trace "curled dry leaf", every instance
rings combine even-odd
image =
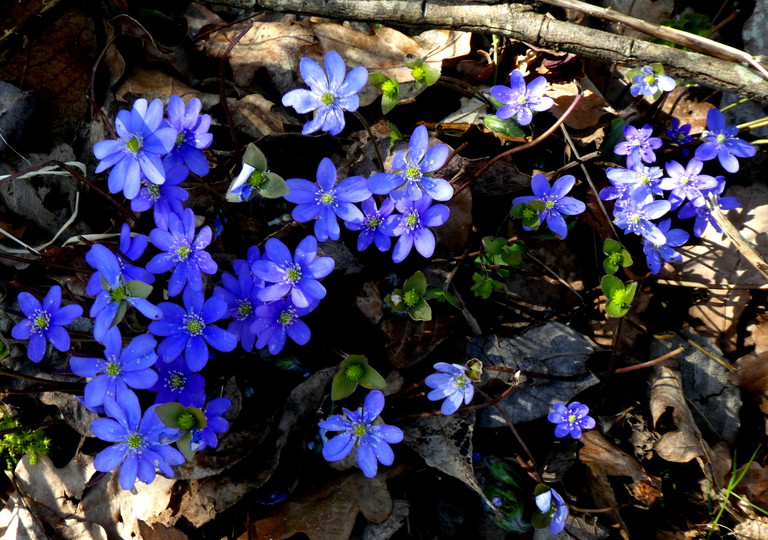
[[[556,102],[550,111],[559,119],[571,104],[579,92],[580,85],[584,95],[577,107],[568,117],[565,121],[565,125],[572,129],[581,130],[592,128],[597,129],[601,122],[601,118],[605,115],[617,115],[616,111],[612,108],[594,85],[586,77],[577,82],[572,82],[551,84],[545,94]]]

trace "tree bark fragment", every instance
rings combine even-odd
[[[768,103],[768,82],[754,71],[737,63],[652,43],[558,20],[548,15],[537,13],[528,5],[517,3],[487,4],[470,1],[427,0],[214,0],[218,4],[252,10],[261,10],[317,16],[342,20],[359,21],[420,28],[444,28],[488,34],[497,34],[538,46],[574,53],[584,57],[630,66],[640,66],[657,62],[664,65],[666,73],[678,79],[737,94]]]

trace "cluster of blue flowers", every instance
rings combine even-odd
[[[654,165],[656,158],[655,151],[662,147],[663,139],[652,136],[652,128],[649,124],[639,128],[627,125],[624,130],[624,141],[616,145],[614,153],[626,156],[626,168],[609,168],[606,174],[611,185],[599,191],[601,199],[614,201],[614,221],[624,232],[640,235],[644,241],[643,248],[650,271],[658,274],[663,262],[681,262],[682,256],[676,249],[689,241],[689,234],[682,229],[672,229],[672,218],[660,220],[671,211],[678,210],[678,218],[694,218],[693,233],[701,237],[709,223],[722,232],[712,216],[712,205],[716,204],[722,209],[736,209],[740,204],[734,197],[720,197],[725,188],[725,177],[702,174],[705,162],[717,158],[721,166],[728,172],[737,172],[739,167],[738,158],[752,157],[757,153],[754,146],[736,137],[737,128],[726,125],[723,115],[718,109],[711,109],[707,117],[707,130],[703,135],[704,142],[695,149],[694,156],[684,164],[671,160],[662,168]],[[695,140],[690,135],[690,125],[680,125],[678,120],[667,133],[675,144],[689,144]]]

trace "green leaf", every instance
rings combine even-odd
[[[263,172],[267,170],[267,159],[261,150],[253,143],[249,143],[244,154],[243,161],[244,163],[249,165],[257,171]]]
[[[126,288],[129,292],[130,296],[138,298],[147,298],[151,293],[153,289],[153,286],[141,281],[137,280],[132,280],[126,283]]]
[[[423,272],[418,271],[409,277],[408,277],[404,283],[403,290],[405,292],[413,290],[420,296],[418,297],[423,297],[426,292],[427,284],[425,276]]]
[[[390,129],[389,137],[390,141],[389,148],[391,149],[395,142],[405,139],[402,133],[394,123],[388,122]]]
[[[391,79],[383,74],[377,73],[369,73],[369,84],[379,89],[380,89],[384,82]]]
[[[489,472],[496,480],[516,488],[520,489],[521,487],[518,482],[519,478],[512,467],[507,463],[500,461],[495,461],[489,468]]]
[[[195,452],[191,449],[192,433],[187,433],[179,439],[176,443],[177,447],[187,461],[194,461]]]
[[[610,300],[618,294],[623,293],[625,288],[624,283],[618,278],[612,275],[608,275],[603,277],[601,281],[601,288],[608,299]]]
[[[531,521],[531,525],[536,529],[546,529],[549,525],[552,519],[552,516],[539,512],[537,508],[537,510],[532,516]]]
[[[483,278],[479,273],[473,274],[473,280],[477,281],[471,288],[475,295],[483,299],[488,299],[493,292],[497,290],[503,290],[505,285],[491,278]],[[479,276],[480,280],[478,281],[474,276]]]
[[[520,138],[525,136],[525,132],[514,119],[502,119],[495,115],[488,115],[484,117],[483,122],[486,127],[492,131],[496,132],[508,137]]]
[[[258,189],[259,193],[265,198],[272,199],[280,198],[290,193],[290,189],[284,179],[276,174],[268,171],[265,175],[265,180]]]
[[[482,243],[484,248],[488,253],[493,255],[500,254],[507,243],[505,238],[497,237],[487,236],[482,239]]]
[[[155,412],[162,423],[168,427],[178,429],[178,416],[183,413],[185,409],[184,405],[174,402],[166,403],[159,405],[155,408]]]
[[[428,321],[432,319],[432,312],[431,308],[427,302],[422,298],[421,298],[418,303],[411,308],[408,309],[408,312],[412,319],[415,320]]]
[[[425,63],[422,68],[425,70],[425,77],[423,82],[428,86],[434,85],[440,77],[441,73],[439,69],[433,67]]]
[[[623,250],[622,245],[617,241],[611,238],[605,238],[603,248],[603,253],[607,255],[614,253],[619,252]]]
[[[610,256],[605,258],[603,262],[603,266],[605,271],[607,275],[612,275],[616,273],[618,269],[618,265],[612,260]]]
[[[386,115],[397,105],[399,98],[399,85],[397,95],[393,95],[386,93],[382,93],[382,99],[381,104],[382,114]]]
[[[346,398],[354,392],[358,385],[359,381],[353,381],[344,375],[344,368],[340,368],[339,372],[334,377],[332,382],[331,399],[335,401]]]
[[[123,319],[126,313],[128,304],[127,301],[121,301],[118,307],[118,309],[111,323],[110,328],[120,323]]]
[[[408,68],[413,69],[417,67],[421,67],[424,63],[424,59],[420,57],[411,53],[407,53],[404,58],[404,63]]]
[[[390,306],[394,311],[398,312],[402,312],[406,311],[407,307],[403,300],[403,289],[395,289],[392,293],[385,296],[384,300],[386,304]]]
[[[448,291],[443,291],[443,299],[449,303],[449,304],[458,309],[459,309],[459,305],[454,295],[453,295]],[[438,301],[443,301],[439,299],[438,299]]]
[[[525,247],[523,243],[518,241],[505,246],[501,256],[504,263],[511,267],[518,268],[522,266],[523,256],[525,253]]]
[[[360,379],[359,384],[365,388],[370,389],[381,389],[386,388],[386,382],[384,378],[374,368],[367,364],[367,368],[362,378]]]

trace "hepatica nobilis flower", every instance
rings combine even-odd
[[[213,274],[217,271],[217,265],[204,249],[209,245],[212,239],[212,232],[209,226],[203,226],[195,237],[195,217],[193,211],[189,208],[185,208],[182,218],[172,213],[168,215],[168,230],[157,228],[150,232],[150,239],[155,246],[163,252],[153,257],[146,265],[147,270],[154,274],[160,274],[173,270],[168,283],[168,295],[177,296],[184,288],[187,283],[192,290],[203,291],[202,273]]]
[[[160,404],[170,402],[176,402],[184,406],[191,406],[201,399],[205,400],[205,380],[203,376],[197,373],[192,373],[182,354],[170,362],[158,362],[155,367],[158,373],[158,378],[155,384],[148,391],[156,392],[155,403]]]
[[[614,212],[615,223],[627,233],[639,234],[652,243],[661,245],[666,242],[665,236],[651,220],[658,219],[670,210],[671,206],[669,201],[663,200],[649,201],[642,192],[637,192],[629,201],[627,205]]]
[[[648,166],[638,162],[628,169],[608,167],[606,174],[612,185],[602,189],[599,194],[601,200],[616,200],[615,207],[620,209],[625,206],[636,192],[641,191],[645,197],[653,197],[653,195],[664,195],[660,185],[661,180],[664,175],[661,168]]]
[[[328,158],[323,158],[318,166],[315,183],[299,178],[289,179],[285,181],[291,192],[283,196],[286,200],[297,204],[292,213],[292,217],[299,222],[306,222],[316,219],[314,230],[317,240],[323,242],[329,239],[338,240],[340,236],[340,229],[336,216],[345,221],[362,222],[363,214],[353,203],[360,202],[370,197],[366,179],[361,176],[348,177],[337,183],[337,171],[332,161]]]
[[[555,403],[553,407],[554,411],[550,413],[547,418],[551,422],[555,424],[555,434],[559,439],[569,435],[575,439],[580,438],[583,430],[592,429],[595,425],[595,420],[589,416],[589,407],[578,402],[573,402],[567,406],[561,403]]]
[[[663,67],[660,74],[654,67],[656,66],[643,66],[639,71],[632,79],[633,83],[630,89],[632,96],[645,95],[643,96],[652,97],[663,92],[671,92],[676,86],[675,79],[663,74]]]
[[[756,147],[737,137],[738,131],[737,126],[726,126],[725,117],[719,109],[711,109],[707,115],[707,130],[701,135],[706,141],[695,150],[695,157],[704,161],[710,160],[717,157],[722,167],[729,172],[734,173],[739,170],[739,163],[737,157],[746,158],[756,156]]]
[[[99,281],[91,279],[86,290],[90,294],[97,294],[90,311],[90,317],[95,318],[94,327],[94,336],[97,341],[101,341],[108,330],[122,319],[129,305],[134,307],[147,317],[154,320],[159,319],[162,315],[159,309],[145,298],[151,293],[152,286],[144,282],[136,280],[126,281],[123,275],[120,260],[108,248],[99,244],[94,244],[85,257],[87,263],[99,272]]]
[[[681,229],[671,229],[672,219],[667,219],[660,222],[657,227],[664,235],[667,241],[663,244],[654,244],[645,239],[643,249],[646,256],[647,265],[652,274],[657,274],[661,271],[662,260],[668,262],[682,262],[682,255],[673,248],[685,245],[689,238],[689,234],[685,231]]]
[[[223,317],[227,310],[227,303],[221,296],[215,295],[205,300],[203,291],[186,288],[182,296],[184,308],[172,302],[163,302],[158,305],[163,315],[161,320],[151,323],[148,329],[152,334],[166,338],[158,345],[157,353],[165,362],[170,362],[183,353],[188,366],[194,372],[200,371],[207,363],[209,356],[209,346],[221,352],[231,352],[237,346],[237,337],[229,331],[211,325]]]
[[[675,161],[671,161],[666,164],[667,177],[662,178],[659,187],[664,190],[670,190],[669,199],[673,210],[679,207],[686,200],[691,201],[693,205],[699,207],[705,204],[704,192],[717,187],[717,180],[709,175],[700,174],[703,167],[703,162],[693,157],[685,167]]]
[[[364,216],[362,222],[357,221],[353,222],[346,221],[345,226],[350,230],[362,232],[358,235],[357,246],[358,251],[365,251],[373,242],[379,251],[384,252],[389,250],[391,246],[391,237],[384,233],[383,226],[386,220],[394,212],[394,200],[389,197],[382,203],[381,208],[378,208],[373,196],[361,202],[361,206]]]
[[[105,349],[103,358],[91,358],[71,357],[70,362],[71,371],[79,376],[90,378],[84,389],[84,403],[91,410],[103,404],[106,398],[110,397],[120,402],[125,398],[126,393],[132,393],[131,389],[148,389],[156,383],[158,375],[152,368],[158,358],[155,352],[156,341],[153,336],[146,334],[138,335],[124,349],[120,330],[114,326],[105,335],[103,341]]]
[[[307,236],[298,245],[293,256],[290,251],[279,239],[271,238],[266,242],[264,257],[260,260],[254,261],[251,267],[255,276],[266,281],[266,286],[257,292],[257,297],[265,303],[288,296],[296,307],[305,308],[326,296],[326,289],[317,281],[326,276],[333,270],[334,262],[331,257],[317,257],[317,240],[312,236]]]
[[[108,472],[120,467],[119,482],[122,489],[129,490],[133,487],[137,478],[145,484],[150,484],[155,479],[157,467],[167,478],[175,476],[171,465],[181,465],[185,459],[178,450],[161,442],[163,438],[168,436],[169,430],[158,418],[152,406],[142,415],[137,396],[131,392],[118,403],[109,397],[105,402],[103,407],[110,418],[99,418],[91,421],[91,431],[100,439],[115,444],[101,451],[95,457],[94,466],[97,471]]]
[[[425,193],[435,200],[440,201],[448,201],[453,195],[454,191],[449,182],[444,179],[434,177],[430,174],[444,166],[450,153],[449,147],[444,144],[439,144],[429,147],[429,136],[425,126],[421,125],[415,129],[409,142],[407,153],[401,150],[397,152],[392,162],[393,173],[376,173],[368,179],[368,187],[372,193],[384,195],[388,194],[396,200],[403,198],[410,200],[418,200]]]
[[[97,174],[113,166],[108,178],[108,186],[111,193],[123,192],[127,199],[133,199],[140,191],[142,173],[148,181],[155,184],[165,183],[165,171],[161,158],[171,151],[176,141],[176,133],[173,128],[165,126],[163,122],[163,105],[159,98],[148,104],[146,99],[140,98],[135,101],[131,111],[123,110],[118,113],[114,126],[120,139],[103,140],[94,145],[94,156],[101,160],[95,171]]]
[[[535,503],[540,512],[545,515],[549,522],[547,526],[552,534],[558,534],[563,531],[569,513],[567,505],[561,495],[553,489],[541,484],[535,489]]]
[[[301,58],[299,66],[303,79],[310,89],[294,89],[285,94],[282,99],[283,106],[292,107],[300,114],[314,112],[314,119],[304,124],[302,134],[310,134],[320,130],[336,135],[345,127],[344,110],[355,112],[359,106],[359,98],[357,94],[364,88],[368,81],[368,71],[360,65],[347,73],[344,61],[336,51],[328,51],[324,60],[327,75],[316,62],[308,58]]]
[[[260,349],[266,346],[272,355],[277,355],[284,347],[288,336],[297,344],[304,345],[309,341],[311,334],[309,327],[299,318],[313,310],[317,303],[317,299],[307,307],[299,308],[289,299],[279,299],[256,308],[256,320],[252,326],[252,330],[257,333],[258,339],[255,348]]]
[[[185,165],[193,173],[199,176],[205,176],[209,171],[209,163],[202,150],[209,147],[213,140],[212,134],[208,133],[211,123],[210,115],[201,114],[202,104],[198,98],[192,98],[186,106],[181,97],[174,95],[169,98],[167,123],[175,132],[174,146],[164,159],[164,164],[169,168],[181,165]]]
[[[740,202],[736,197],[728,196],[725,197],[721,196],[725,188],[725,178],[720,175],[717,179],[718,183],[716,187],[706,192],[705,197],[714,196],[714,201],[707,201],[707,204],[698,207],[694,206],[692,202],[688,202],[681,207],[677,216],[683,219],[695,217],[693,228],[694,236],[701,237],[704,233],[710,223],[718,233],[722,233],[723,231],[714,218],[710,206],[715,203],[722,210],[728,210],[737,208],[741,206]]]
[[[70,349],[70,338],[63,326],[70,324],[83,313],[83,309],[78,305],[73,304],[61,306],[61,287],[55,284],[48,292],[43,299],[42,303],[30,293],[24,292],[19,293],[18,300],[21,309],[26,318],[12,328],[11,334],[15,339],[24,340],[28,339],[27,356],[32,362],[40,362],[44,356],[49,341],[58,351],[65,352]]]
[[[638,129],[629,125],[625,126],[624,131],[625,141],[617,144],[614,148],[614,152],[618,155],[627,155],[627,167],[630,168],[641,162],[652,163],[656,161],[656,157],[654,151],[662,146],[662,139],[652,136],[653,128],[649,123]]]
[[[252,351],[256,333],[251,328],[256,319],[255,314],[256,307],[264,303],[257,298],[257,294],[261,289],[254,280],[249,263],[244,260],[234,260],[233,265],[235,276],[224,272],[221,277],[222,285],[214,288],[214,294],[224,299],[228,307],[227,317],[232,319],[227,329],[235,335],[239,340],[243,349],[248,352]]]
[[[575,184],[575,178],[571,175],[567,175],[560,178],[551,186],[544,175],[537,173],[532,177],[531,186],[534,196],[517,197],[513,201],[513,205],[530,203],[532,201],[541,201],[544,205],[539,215],[545,221],[552,232],[563,238],[567,237],[568,228],[562,215],[576,215],[582,213],[586,208],[585,203],[567,195]]]
[[[193,428],[191,440],[193,446],[192,451],[202,451],[208,448],[216,448],[218,445],[218,434],[226,433],[229,428],[229,423],[223,416],[231,406],[231,401],[223,397],[213,399],[203,406],[204,400],[198,400],[193,406],[197,407],[202,409],[206,420],[206,425],[202,428]]]
[[[435,237],[429,227],[436,227],[445,223],[449,217],[450,211],[446,205],[440,204],[432,205],[432,198],[425,194],[420,199],[413,201],[403,198],[396,202],[395,206],[402,213],[389,216],[386,220],[383,230],[387,235],[399,237],[392,254],[392,258],[395,263],[399,263],[407,257],[413,247],[424,257],[431,257],[435,248]]]
[[[328,431],[336,431],[343,432],[328,441],[323,448],[323,456],[328,462],[338,461],[344,458],[356,448],[356,459],[358,465],[366,477],[370,478],[375,477],[379,462],[388,466],[394,462],[394,453],[389,445],[401,442],[403,438],[403,433],[401,429],[394,426],[383,424],[373,424],[384,408],[384,396],[379,390],[373,390],[367,396],[362,407],[353,412],[345,409],[343,415],[337,414],[319,422],[319,427]]]
[[[490,89],[491,96],[504,105],[495,114],[502,119],[508,119],[514,117],[520,125],[528,125],[532,120],[534,112],[542,112],[551,108],[554,104],[553,99],[543,95],[547,89],[547,80],[541,75],[526,85],[525,80],[521,72],[517,70],[513,70],[510,75],[510,87],[500,85],[494,86]]]
[[[168,215],[173,214],[180,216],[184,213],[182,202],[188,199],[188,192],[179,185],[186,180],[189,170],[182,165],[166,169],[166,180],[163,184],[159,185],[144,181],[138,195],[131,202],[131,209],[135,212],[142,212],[152,208],[156,226],[162,229],[168,229]]]
[[[466,376],[467,367],[456,364],[450,364],[443,362],[434,363],[434,368],[439,372],[428,376],[425,381],[426,385],[433,389],[427,396],[430,401],[444,400],[441,406],[441,412],[445,415],[450,415],[457,411],[462,402],[467,405],[471,402],[474,394],[474,387],[471,380]]]

